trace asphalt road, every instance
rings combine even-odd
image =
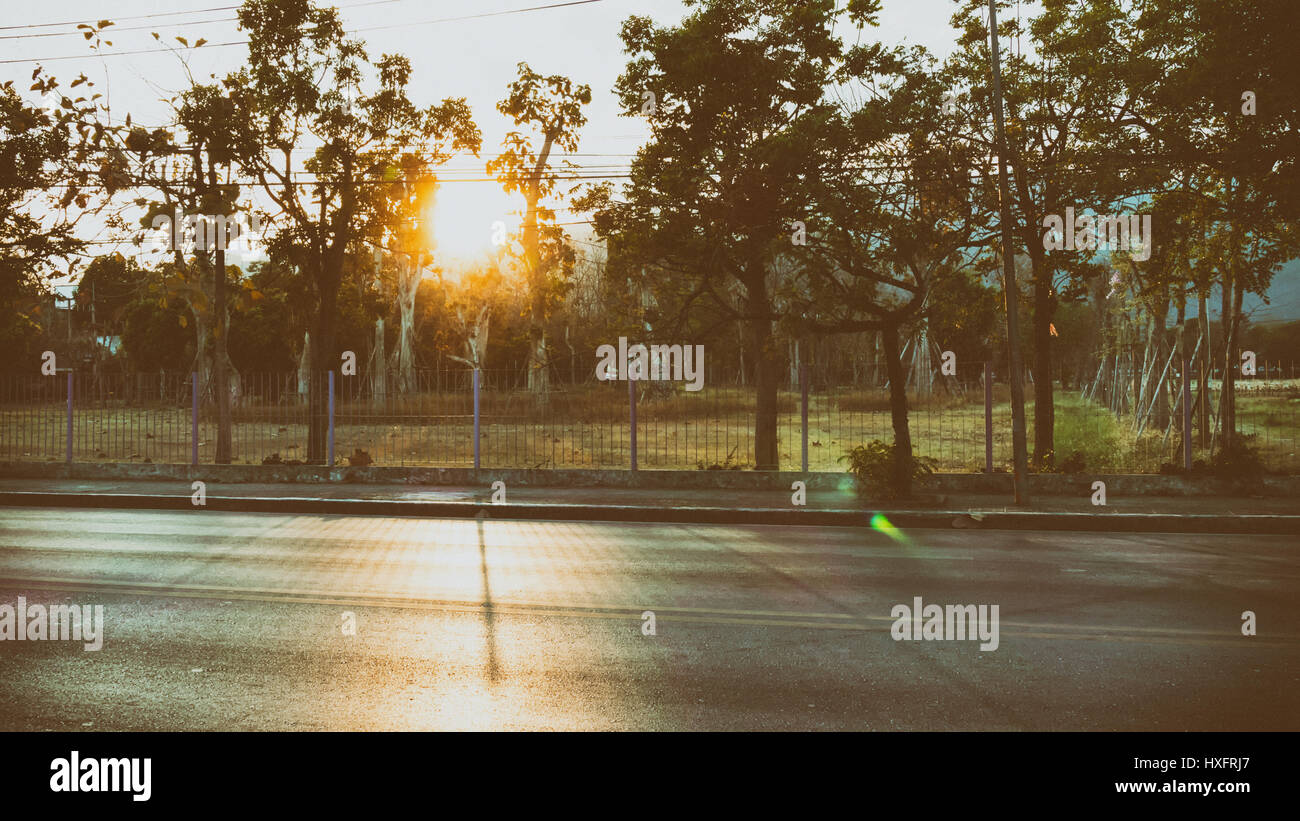
[[[1296,537],[941,530],[894,533],[835,528],[465,520],[193,512],[0,508],[0,603],[104,605],[103,649],[89,652],[73,641],[0,641],[0,730],[826,729],[899,730],[1300,730],[1300,564]],[[891,608],[919,596],[928,604],[997,604],[1000,646],[983,652],[974,641],[894,641]],[[1258,636],[1242,636],[1242,612],[1256,613]],[[644,611],[654,612],[655,635],[644,634]],[[343,632],[350,612],[356,635]]]

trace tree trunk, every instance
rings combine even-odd
[[[1129,356],[1132,367],[1130,372],[1132,386],[1131,390],[1132,398],[1131,408],[1134,416],[1138,414],[1140,403],[1141,383],[1145,362],[1140,365],[1138,356],[1140,340],[1135,340],[1129,345],[1130,351]],[[1135,418],[1134,425],[1138,424]]]
[[[485,305],[480,311],[474,325],[472,335],[467,345],[474,368],[484,369],[486,362],[486,351],[489,339],[491,314],[490,305]]]
[[[909,424],[904,369],[900,358],[898,328],[895,324],[885,327],[880,334],[889,384],[891,416],[894,436],[893,466],[894,474],[894,490],[902,498],[910,497],[912,489],[912,447]]]
[[[212,358],[210,354],[211,340],[211,328],[206,316],[191,306],[191,317],[195,325],[196,341],[196,356],[194,370],[198,371],[201,389],[207,389],[212,383],[213,376],[212,369]]]
[[[798,374],[799,370],[799,361],[800,357],[799,342],[797,339],[789,341],[789,358],[788,363],[789,381],[788,379],[789,390],[793,391],[798,390],[799,382]]]
[[[414,314],[415,300],[420,280],[418,260],[413,263],[410,257],[402,257],[399,262],[398,301],[400,319],[398,343],[393,353],[393,368],[397,375],[398,391],[404,395],[415,391],[414,358]]]
[[[1112,346],[1110,318],[1105,277],[1099,277],[1101,283],[1094,283],[1092,296],[1095,314],[1098,318],[1096,337],[1100,360],[1096,378],[1097,382],[1092,387],[1090,392],[1092,400],[1107,407],[1115,408],[1115,396],[1122,391],[1117,390],[1120,376],[1118,365],[1118,356],[1112,358],[1110,351]]]
[[[1224,283],[1223,315],[1226,328],[1225,335],[1225,355],[1222,385],[1220,429],[1223,437],[1224,447],[1232,447],[1236,431],[1235,402],[1235,377],[1241,362],[1238,351],[1239,345],[1239,332],[1241,306],[1244,294],[1243,289],[1236,281],[1233,263],[1229,264],[1229,272]]]
[[[748,295],[748,317],[746,322],[755,370],[756,408],[754,442],[755,470],[779,470],[777,424],[777,396],[779,377],[770,320],[766,317],[770,310],[761,266],[758,274],[746,283]]]
[[[304,331],[304,338],[303,347],[299,358],[297,388],[299,403],[303,404],[307,403],[310,390],[310,376],[313,359],[311,339],[311,331]]]
[[[527,376],[527,388],[541,404],[547,402],[549,394],[549,367],[546,354],[547,348],[544,328],[536,326],[530,332],[530,339],[528,349]]]
[[[341,258],[337,262],[338,270],[325,271],[317,278],[319,302],[312,347],[312,370],[310,374],[308,451],[307,462],[311,464],[324,464],[328,457],[328,430],[329,424],[326,373],[333,368],[335,361],[335,339],[338,287],[341,280]],[[336,268],[336,262],[332,260],[326,264]]]
[[[1209,445],[1209,403],[1210,399],[1209,380],[1213,362],[1208,312],[1208,300],[1205,292],[1198,292],[1198,319],[1202,338],[1198,364],[1197,419],[1199,434],[1199,445],[1203,449]]]
[[[214,311],[215,317],[214,340],[214,392],[217,403],[218,421],[215,460],[216,464],[230,464],[232,459],[231,429],[232,425],[231,402],[231,388],[228,370],[228,356],[227,335],[228,327],[225,266],[224,237],[218,239],[218,246],[214,252]]]
[[[1170,412],[1169,403],[1169,384],[1168,373],[1165,369],[1169,354],[1173,351],[1166,352],[1164,321],[1153,320],[1152,333],[1156,337],[1157,367],[1161,370],[1154,375],[1155,382],[1151,396],[1151,423],[1154,429],[1162,430],[1168,425]]]
[[[1054,466],[1054,396],[1051,328],[1056,302],[1051,292],[1053,270],[1041,249],[1030,242],[1029,246],[1034,282],[1034,314],[1033,331],[1035,347],[1033,372],[1034,406],[1034,421],[1035,425],[1033,463],[1039,471],[1051,470]]]
[[[918,399],[931,397],[933,390],[933,365],[930,354],[930,343],[927,324],[923,319],[919,324],[918,330],[912,341],[911,364],[911,379],[914,386],[914,392]]]
[[[745,362],[745,343],[746,329],[744,321],[738,324],[738,336],[739,340],[738,351],[738,373],[739,385],[744,388],[747,384],[747,372]]]
[[[880,332],[873,333],[872,350],[872,388],[879,388],[882,384],[880,367],[881,347],[881,337]]]
[[[570,385],[574,386],[578,385],[576,363],[576,351],[571,340],[571,325],[566,324],[564,340],[567,347],[570,353]]]
[[[549,391],[549,377],[545,338],[546,304],[546,273],[542,267],[537,209],[538,197],[535,181],[526,196],[527,207],[522,226],[522,242],[530,291],[531,304],[528,333],[527,388],[541,404],[547,402]],[[549,134],[541,155],[543,163],[549,151],[551,140]]]
[[[382,403],[386,402],[387,390],[387,372],[385,326],[385,319],[381,316],[375,320],[374,345],[371,361],[370,375],[372,387],[372,398],[376,401]]]

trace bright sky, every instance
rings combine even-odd
[[[623,173],[647,132],[638,120],[620,117],[611,88],[626,62],[618,32],[623,19],[642,13],[665,25],[683,18],[681,0],[609,0],[516,13],[496,14],[552,4],[558,0],[347,0],[339,4],[347,29],[365,39],[370,56],[400,52],[412,60],[411,97],[423,106],[450,96],[466,96],[485,138],[482,155],[455,157],[446,165],[435,218],[438,248],[441,259],[474,257],[489,251],[494,222],[500,220],[513,229],[520,198],[507,198],[496,183],[478,181],[486,176],[483,166],[510,126],[494,108],[522,60],[543,74],[561,73],[594,89],[576,161],[588,175]],[[109,13],[101,0],[54,0],[40,4],[1,0],[5,14],[0,19],[0,81],[11,80],[25,93],[36,58],[66,86],[83,70],[110,99],[117,122],[130,112],[135,123],[160,124],[169,116],[162,100],[187,85],[176,56],[163,52],[100,57],[90,53],[74,26],[108,16],[116,22],[106,54],[161,48],[149,32],[158,31],[167,42],[177,35],[210,43],[192,53],[191,66],[200,82],[211,73],[221,77],[241,64],[246,48],[214,44],[243,39],[233,20],[238,0],[115,0]],[[942,58],[953,48],[953,33],[948,24],[955,0],[885,0],[880,28],[864,35],[888,43],[919,43]],[[1292,288],[1267,307],[1248,300],[1258,319],[1300,316],[1300,288]],[[101,234],[99,251],[132,254],[140,249],[126,244],[111,244],[108,234]],[[1296,281],[1300,263],[1293,262],[1276,278],[1284,284]],[[564,226],[579,240],[590,239],[585,223]],[[585,215],[561,210],[559,222],[583,221]],[[451,21],[447,18],[489,14],[493,16]],[[231,255],[232,265],[243,262],[237,253]],[[65,23],[29,29],[26,25]]]
[[[497,183],[485,180],[484,161],[497,151],[510,123],[494,109],[522,60],[542,74],[562,74],[592,87],[593,96],[579,149],[572,158],[589,175],[623,173],[648,132],[638,120],[621,117],[611,88],[627,62],[618,35],[622,21],[632,14],[648,15],[663,24],[680,20],[685,12],[680,0],[600,0],[561,7],[519,11],[564,0],[346,0],[339,4],[348,32],[364,38],[371,59],[388,52],[409,56],[413,69],[409,94],[419,106],[451,96],[466,97],[485,140],[481,155],[454,157],[446,166],[435,219],[439,254],[463,258],[487,251],[496,220],[513,227],[522,200],[506,197]],[[163,100],[187,85],[178,58],[170,53],[123,53],[161,48],[150,34],[156,30],[172,46],[176,35],[209,43],[191,54],[190,67],[199,81],[237,69],[246,53],[244,45],[216,45],[244,39],[234,23],[236,0],[116,0],[111,5],[95,0],[67,0],[34,4],[6,0],[0,35],[0,81],[12,79],[20,90],[27,89],[36,58],[66,86],[83,71],[111,101],[115,122],[130,112],[134,123],[161,124],[169,119]],[[950,50],[954,34],[948,24],[954,0],[885,0],[881,28],[866,35],[888,42],[921,43],[943,57]],[[75,24],[105,18],[115,20],[103,58],[90,53]],[[586,215],[560,210],[559,223],[583,221]],[[565,226],[576,238],[588,235],[585,223]],[[57,27],[23,28],[47,23],[67,23]],[[454,21],[447,18],[492,14]]]

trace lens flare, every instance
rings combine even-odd
[[[870,526],[875,530],[887,536],[896,541],[902,542],[906,542],[906,536],[882,514],[874,513],[870,521]]]

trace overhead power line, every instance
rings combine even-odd
[[[356,185],[382,185],[393,184],[392,180],[372,178],[360,178],[349,181],[333,179],[319,180],[294,180],[288,184],[304,187]],[[172,179],[170,180],[142,180],[130,185],[121,186],[118,190],[125,191],[154,187],[158,185],[183,185],[191,183],[191,179]],[[556,181],[562,183],[585,180],[630,178],[631,174],[561,174]],[[80,190],[98,190],[106,187],[100,183],[75,184],[71,183],[52,183],[42,188],[46,189],[69,188],[74,187]],[[490,182],[498,184],[502,181],[494,177],[479,177],[475,178],[439,178],[439,183],[476,182]],[[232,180],[219,183],[223,185],[236,185],[253,188],[261,188],[261,183],[257,180]],[[276,182],[269,187],[279,190],[285,184]],[[518,176],[519,180],[531,179],[531,175]]]
[[[75,31],[46,32],[38,33],[1,35],[0,40],[15,40],[51,37],[84,36],[81,30]],[[159,27],[155,24],[149,24],[138,26],[114,27],[110,29],[104,29],[101,33],[113,35],[119,32],[152,29]],[[218,18],[211,20],[184,21],[175,25],[193,26],[228,22],[233,18]]]
[[[571,0],[563,2],[523,8],[473,14],[354,29],[353,33],[445,23],[525,13],[598,3],[605,0]],[[101,52],[97,51],[86,54],[0,60],[0,64],[36,63],[68,60],[89,59],[155,53],[166,53],[174,50],[170,48],[151,48],[126,51]],[[205,43],[204,48],[217,48],[248,44],[245,40]],[[398,0],[374,0],[374,2],[395,2]]]
[[[9,35],[0,36],[0,39],[23,39],[43,37],[84,36],[81,30]],[[238,9],[238,6],[217,9],[201,10],[186,12],[168,12],[117,18],[121,20],[131,20],[182,15],[198,14],[213,11]],[[114,26],[101,29],[101,33],[110,35],[124,31],[149,30],[158,27],[158,23],[133,26],[116,26],[116,20],[100,19],[113,22]],[[74,21],[76,22],[34,24],[27,26],[0,27],[0,30],[10,30],[22,28],[50,27],[80,25],[97,25],[97,20]],[[238,17],[221,17],[207,20],[184,21],[160,24],[168,26],[184,26],[228,22],[237,22]],[[341,4],[335,8],[346,9],[402,2],[404,0],[365,0],[359,2]]]
[[[206,13],[221,11],[237,10],[240,6],[227,6],[185,11],[161,12],[130,16],[119,17],[118,20],[132,20]],[[81,19],[80,20],[1,26],[0,30],[11,30],[68,26],[73,26],[81,24],[90,24],[97,21]]]

